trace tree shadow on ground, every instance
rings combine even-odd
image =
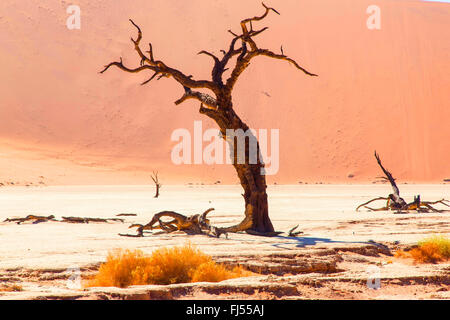
[[[329,238],[307,237],[294,237],[278,236],[275,238],[282,240],[286,240],[286,242],[280,243],[274,243],[273,246],[278,248],[287,249],[293,249],[288,247],[283,247],[283,245],[287,245],[291,246],[294,244],[296,248],[302,248],[308,246],[314,246],[321,243],[330,243],[353,244],[371,244],[373,245],[377,243],[371,241],[367,242],[368,241],[339,241],[333,240]]]

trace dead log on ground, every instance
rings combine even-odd
[[[33,224],[55,220],[55,216],[53,215],[45,216],[29,215],[24,218],[8,218],[3,221],[6,222],[15,222],[18,224],[20,224],[27,221],[32,221]]]
[[[137,234],[134,236],[142,237],[145,230],[151,230],[160,229],[168,233],[171,233],[177,231],[182,231],[188,234],[204,234],[219,237],[223,234],[227,234],[226,228],[219,228],[210,225],[210,221],[207,217],[208,213],[214,210],[214,208],[210,208],[201,214],[196,214],[188,216],[172,211],[163,211],[155,214],[150,222],[144,225],[140,224],[133,224],[128,228],[136,228]],[[163,221],[162,218],[171,218],[171,221]],[[133,236],[135,235],[123,234],[118,234],[122,236]]]
[[[75,223],[88,223],[92,222],[101,223],[107,223],[110,221],[120,222],[124,223],[124,219],[114,218],[101,218],[81,217],[62,217],[63,220],[60,222]]]

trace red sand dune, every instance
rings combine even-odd
[[[172,131],[177,128],[192,129],[194,120],[204,120],[204,127],[213,127],[214,123],[197,112],[199,104],[189,101],[177,107],[172,103],[182,95],[182,87],[172,80],[162,79],[143,87],[139,85],[148,75],[134,75],[112,70],[102,75],[98,74],[103,65],[122,56],[125,63],[135,67],[139,62],[129,38],[137,33],[127,20],[132,17],[144,31],[143,43],[152,42],[156,57],[196,78],[210,78],[211,59],[196,53],[205,48],[218,54],[227,47],[231,37],[227,29],[238,31],[240,19],[263,13],[260,1],[177,1],[157,0],[75,1],[81,7],[81,30],[66,29],[67,8],[72,2],[62,1],[1,0],[0,5],[0,66],[2,73],[0,88],[0,181],[38,181],[43,175],[48,183],[150,183],[150,170],[159,169],[163,183],[214,182],[235,183],[237,179],[230,165],[173,165],[170,159]],[[258,38],[260,46],[278,51],[282,44],[284,52],[312,72],[319,74],[318,78],[307,77],[285,62],[258,57],[242,76],[234,92],[234,106],[251,128],[280,128],[280,169],[277,175],[269,177],[269,182],[288,183],[309,182],[368,182],[381,173],[373,156],[374,148],[379,152],[385,165],[402,181],[438,182],[450,177],[449,145],[450,137],[449,119],[450,51],[449,4],[399,0],[325,0],[273,1],[266,3],[280,10],[281,16],[273,14],[257,25],[271,27]],[[366,8],[373,3],[381,7],[381,30],[368,30]]]

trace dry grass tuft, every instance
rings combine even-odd
[[[403,258],[413,258],[415,262],[422,263],[435,263],[443,261],[446,261],[450,259],[450,239],[444,236],[434,236],[423,240],[418,243],[418,246],[408,251],[401,250],[396,252],[395,256]]]
[[[107,261],[100,266],[98,274],[88,282],[87,287],[105,287],[109,286],[120,287],[127,287],[132,285],[158,284],[162,285],[203,281],[208,282],[216,282],[228,279],[253,275],[254,274],[240,267],[236,267],[231,270],[220,264],[215,263],[210,256],[207,255],[189,245],[179,247],[157,249],[149,256],[145,256],[141,250],[116,250],[108,254]]]

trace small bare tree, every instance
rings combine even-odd
[[[159,196],[159,191],[162,185],[161,184],[159,181],[158,176],[158,172],[153,171],[153,173],[151,177],[153,181],[155,184],[156,188],[156,192],[154,198],[158,198]]]
[[[221,49],[223,56],[219,57],[213,53],[203,50],[198,53],[212,58],[213,64],[210,80],[195,80],[192,75],[188,75],[175,68],[169,66],[164,62],[155,58],[152,43],[149,44],[149,50],[144,53],[140,46],[142,35],[141,28],[130,19],[138,33],[137,38],[131,40],[140,59],[140,67],[132,68],[123,65],[122,58],[117,62],[112,62],[105,66],[101,74],[113,66],[130,73],[138,73],[144,71],[153,71],[152,76],[141,84],[145,85],[153,79],[172,78],[182,86],[184,93],[174,104],[178,105],[190,99],[198,100],[200,104],[199,112],[210,118],[220,127],[221,137],[230,144],[232,162],[244,191],[243,195],[245,203],[245,218],[239,224],[224,229],[225,232],[245,231],[256,234],[271,235],[275,234],[268,212],[267,188],[263,162],[260,155],[259,143],[257,143],[257,162],[249,161],[252,156],[249,151],[250,140],[256,141],[256,137],[250,134],[249,140],[245,142],[245,149],[242,153],[235,142],[237,137],[227,137],[227,129],[247,131],[249,128],[235,112],[232,99],[232,92],[240,76],[255,58],[261,56],[286,61],[309,76],[317,76],[300,66],[297,62],[286,55],[281,46],[281,53],[276,53],[270,50],[261,48],[255,43],[255,38],[269,28],[267,27],[257,30],[253,30],[253,23],[264,19],[271,12],[279,14],[275,9],[267,6],[263,2],[264,13],[260,16],[245,19],[240,22],[240,35],[229,30],[233,37],[226,51]],[[224,75],[227,70],[231,71],[224,81]],[[208,91],[209,93],[202,92],[198,89]],[[242,158],[246,161],[236,161]],[[235,61],[233,66],[231,61]]]

